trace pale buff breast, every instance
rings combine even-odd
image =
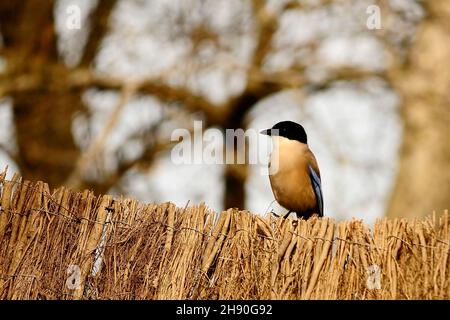
[[[270,159],[270,180],[275,199],[284,207],[288,209],[299,213],[308,212],[315,209],[317,204],[316,199],[310,180],[308,169],[308,162],[315,167],[317,166],[314,156],[309,149],[307,145],[299,142],[281,137],[273,137],[274,147]]]

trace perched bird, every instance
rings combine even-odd
[[[320,173],[317,162],[314,155],[309,148],[307,142],[307,135],[302,125],[291,121],[283,121],[274,125],[272,128],[261,131],[262,134],[271,136],[274,147],[270,155],[269,168],[269,177],[273,193],[278,203],[290,211],[283,217],[285,218],[292,212],[296,213],[298,218],[302,217],[306,220],[313,215],[323,216],[323,198],[322,194]]]

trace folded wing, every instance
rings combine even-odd
[[[310,180],[311,178],[311,183],[316,197],[317,205],[319,212],[319,216],[323,216],[323,199],[321,187],[321,180],[319,175],[318,174],[311,165],[308,165]]]

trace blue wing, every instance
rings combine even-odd
[[[319,216],[323,216],[323,199],[321,187],[321,180],[319,176],[316,172],[312,167],[313,166],[309,165],[308,164],[309,174],[313,188],[316,198],[319,211]]]

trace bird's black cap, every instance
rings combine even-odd
[[[261,131],[260,133],[271,136],[281,136],[289,139],[294,140],[307,144],[307,135],[305,130],[302,125],[292,121],[283,121],[274,125],[272,128]]]

